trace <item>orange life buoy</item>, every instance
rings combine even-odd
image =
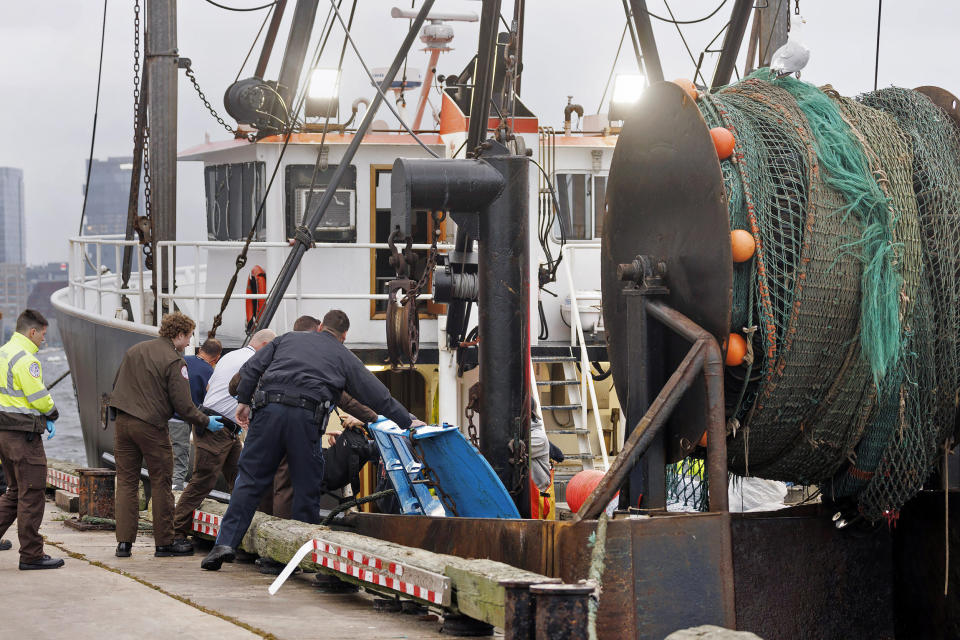
[[[264,269],[259,265],[255,265],[251,270],[246,289],[247,294],[265,294],[267,288],[266,275]],[[246,325],[248,333],[254,327],[265,306],[266,299],[246,299]]]

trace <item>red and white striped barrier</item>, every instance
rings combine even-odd
[[[301,547],[268,590],[273,595],[308,553],[313,562],[332,571],[345,574],[374,586],[388,589],[420,599],[436,605],[449,606],[451,602],[451,580],[446,576],[349,548],[320,539],[314,539]]]
[[[204,512],[196,509],[193,514],[193,519],[192,528],[195,532],[216,537],[218,534],[221,521],[221,516],[216,515]]]
[[[79,476],[71,474],[55,469],[47,467],[47,484],[56,488],[64,490],[73,493],[79,493]]]

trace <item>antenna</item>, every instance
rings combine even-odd
[[[478,16],[473,13],[429,13],[426,19],[431,23],[423,27],[420,38],[426,45],[426,50],[430,52],[430,58],[422,86],[416,114],[411,129],[416,132],[420,128],[426,104],[436,71],[436,67],[440,53],[452,50],[448,45],[452,41],[454,34],[452,27],[443,23],[452,21],[467,22],[478,22]],[[418,12],[394,7],[391,10],[391,17],[401,19],[414,19]]]

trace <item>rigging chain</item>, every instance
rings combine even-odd
[[[134,87],[133,91],[134,105],[134,146],[135,152],[139,147],[144,173],[143,177],[144,193],[145,215],[136,217],[135,230],[144,255],[144,266],[151,271],[154,265],[153,254],[153,226],[151,200],[149,158],[149,129],[146,109],[141,113],[140,104],[143,97],[141,90],[140,35],[140,20],[141,8],[139,0],[134,1]]]
[[[427,258],[426,263],[419,279],[415,285],[406,293],[401,301],[401,305],[407,304],[411,298],[415,299],[423,291],[432,275],[435,267],[438,253],[437,245],[442,232],[440,225],[446,218],[446,212],[431,211],[431,216],[433,223],[433,231],[431,241],[431,245],[427,252]]]
[[[185,70],[185,74],[192,84],[197,94],[207,110],[214,119],[228,132],[236,136],[242,136],[242,133],[228,124],[213,107],[200,87],[193,71],[190,59],[186,58],[179,59]],[[250,134],[250,141],[253,141],[254,134]]]

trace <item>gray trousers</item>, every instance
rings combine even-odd
[[[182,490],[187,480],[188,472],[190,468],[190,439],[192,428],[190,424],[177,420],[169,420],[168,425],[170,439],[173,451],[173,467],[172,484],[177,490]]]

